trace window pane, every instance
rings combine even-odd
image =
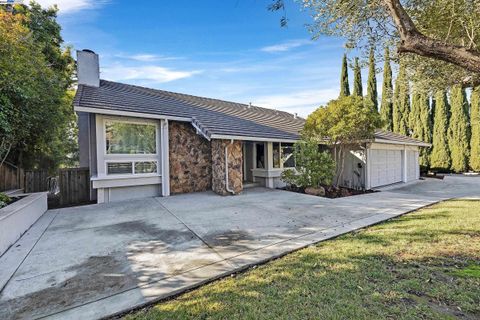
[[[282,152],[282,159],[283,167],[288,168],[296,167],[295,166],[295,160],[293,154],[293,144],[289,143],[283,143],[281,144]]]
[[[276,168],[280,168],[280,143],[273,143],[273,167]]]
[[[153,124],[140,124],[120,122],[110,121],[106,121],[106,154],[156,154],[156,126]]]
[[[148,173],[156,173],[157,171],[157,164],[155,161],[151,161],[149,162],[136,162],[135,165],[135,174]]]
[[[107,163],[107,174],[111,175],[116,174],[132,174],[132,163],[130,162],[116,162],[114,163],[111,162]]]
[[[265,163],[264,148],[264,144],[262,143],[257,143],[256,146],[256,168],[261,168],[261,169],[265,168]]]

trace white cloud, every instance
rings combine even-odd
[[[278,44],[264,47],[260,49],[262,51],[271,53],[276,52],[283,52],[288,51],[292,49],[306,45],[308,45],[314,43],[310,40],[304,39],[298,39],[296,40],[292,40],[288,41]]]
[[[105,0],[36,0],[41,6],[47,8],[53,6],[55,3],[59,9],[59,14],[71,13],[74,12],[87,9],[91,9],[96,7],[106,2]]]
[[[163,61],[172,60],[176,60],[183,59],[180,57],[175,57],[165,56],[153,54],[142,53],[140,54],[135,54],[131,55],[125,54],[119,54],[115,55],[116,57],[137,61],[144,62]]]
[[[102,78],[114,81],[123,81],[134,80],[145,81],[155,83],[163,83],[186,78],[192,77],[193,75],[201,73],[203,71],[182,71],[174,70],[159,66],[152,65],[136,66],[126,66],[117,64],[112,66],[106,67],[101,69]]]
[[[300,116],[305,117],[321,105],[325,104],[329,101],[338,97],[338,88],[328,88],[330,89],[309,90],[305,90],[276,95],[260,96],[253,100],[253,104],[268,108],[273,108],[293,113],[298,113]]]

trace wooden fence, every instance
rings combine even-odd
[[[28,193],[40,192],[49,191],[48,186],[48,181],[49,175],[47,170],[29,170],[25,171],[25,192]]]
[[[90,179],[89,168],[69,168],[67,169],[59,169],[58,183],[60,192],[59,195],[59,203],[60,207],[81,204],[90,203]]]
[[[14,165],[7,162],[4,162],[0,167],[0,192],[5,191],[17,189],[23,189],[25,180],[24,179],[24,173],[23,169],[19,168]]]
[[[42,192],[49,191],[49,207],[63,207],[90,203],[90,177],[89,168],[69,168],[59,169],[56,173],[52,175],[46,170],[23,170],[11,164],[5,164],[0,167],[0,192],[15,189],[24,189],[24,193]]]

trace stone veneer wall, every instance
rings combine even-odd
[[[242,145],[242,141],[234,141],[232,145],[229,140],[212,140],[211,143],[212,165],[212,190],[221,195],[228,195],[225,184],[225,146],[228,145],[229,187],[236,193],[240,193],[243,189],[242,167],[243,163]]]
[[[171,194],[187,193],[210,190],[212,185],[212,164],[211,143],[206,139],[197,133],[190,123],[183,122],[169,121],[169,146],[170,168],[170,190]]]

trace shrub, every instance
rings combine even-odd
[[[0,193],[0,208],[2,208],[8,205],[8,204],[11,200],[10,197],[3,193]]]
[[[295,170],[289,169],[283,171],[281,178],[284,182],[301,187],[318,187],[321,185],[331,185],[335,171],[335,163],[330,154],[330,153],[320,150],[318,143],[312,140],[301,140],[294,145]]]

